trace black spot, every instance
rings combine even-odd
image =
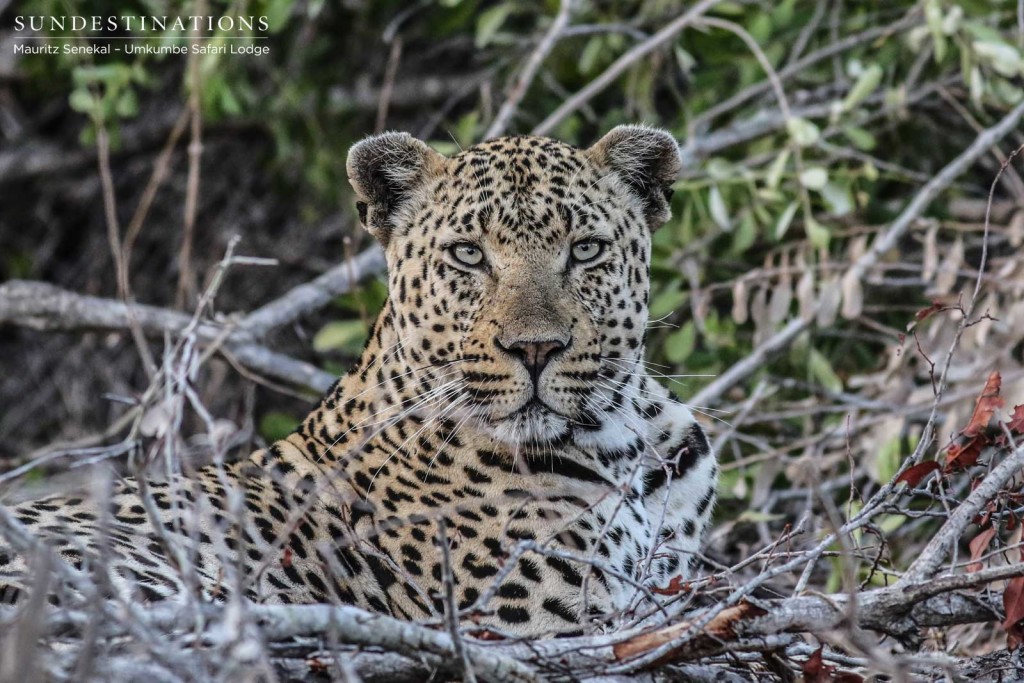
[[[542,603],[542,607],[549,612],[567,622],[577,624],[579,623],[579,617],[560,600],[556,598],[546,598]]]

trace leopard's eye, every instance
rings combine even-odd
[[[470,267],[474,267],[480,265],[483,261],[483,251],[475,245],[468,243],[458,243],[449,247],[449,251],[456,261]]]
[[[578,263],[583,263],[592,261],[602,254],[605,248],[605,243],[597,240],[583,240],[573,244],[571,252],[573,260]]]

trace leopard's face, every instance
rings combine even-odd
[[[568,438],[577,429],[598,428],[602,397],[614,393],[616,378],[635,370],[634,362],[642,353],[649,290],[648,269],[652,220],[665,220],[665,182],[629,175],[638,171],[650,174],[650,147],[635,150],[648,166],[625,167],[610,145],[581,150],[547,138],[521,137],[494,140],[446,159],[424,147],[416,181],[396,198],[377,202],[349,166],[354,185],[371,201],[363,206],[364,222],[381,236],[389,264],[390,321],[398,330],[402,354],[417,380],[427,375],[431,390],[423,409],[446,412],[510,445],[546,444]],[[672,180],[679,166],[672,139],[657,161],[667,163]],[[658,132],[634,127],[629,133],[668,137]],[[394,171],[381,182],[410,182]],[[397,158],[393,149],[384,158]]]

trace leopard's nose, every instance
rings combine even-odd
[[[566,348],[567,343],[560,340],[554,339],[536,341],[532,340],[520,340],[506,344],[496,337],[495,342],[499,348],[520,360],[529,372],[535,386],[540,376],[550,359]]]

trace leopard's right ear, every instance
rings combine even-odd
[[[370,137],[354,145],[348,153],[347,172],[350,183],[356,194],[358,211],[362,225],[385,247],[397,225],[395,219],[401,208],[416,190],[441,167],[444,157],[423,142],[405,133],[390,132]]]

